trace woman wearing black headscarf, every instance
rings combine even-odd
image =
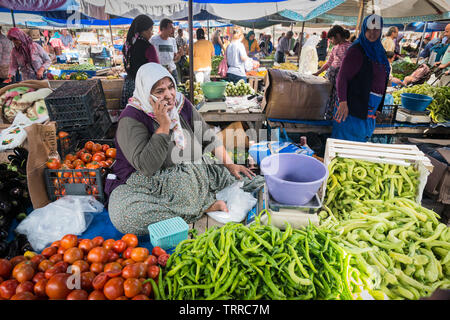
[[[126,42],[123,47],[123,57],[125,69],[127,73],[122,92],[121,107],[123,110],[126,106],[129,98],[132,97],[135,87],[135,78],[138,70],[142,65],[150,62],[159,63],[159,59],[155,48],[149,41],[153,33],[153,20],[149,17],[145,15],[138,15],[132,22],[127,34]]]

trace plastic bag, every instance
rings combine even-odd
[[[208,216],[220,223],[234,222],[238,223],[242,221],[246,218],[247,214],[257,203],[257,199],[250,193],[243,191],[242,188],[244,182],[240,181],[222,190],[216,194],[216,199],[225,201],[227,205],[229,212],[217,211],[211,212],[207,212]]]
[[[41,208],[37,209],[32,212],[16,227],[16,232],[26,235],[33,249],[40,252],[47,246],[53,242],[61,239],[64,235],[69,234],[81,235],[87,229],[93,218],[93,213],[103,212],[104,206],[92,196],[66,196]]]

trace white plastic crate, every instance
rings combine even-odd
[[[416,199],[417,203],[421,203],[424,188],[427,182],[428,175],[432,172],[433,166],[430,160],[415,145],[393,144],[380,144],[367,142],[367,143],[328,138],[325,150],[324,163],[327,167],[335,157],[355,159],[368,161],[376,163],[391,164],[408,166],[412,165],[420,172],[419,180],[418,193]],[[327,180],[325,180],[319,191],[320,198],[323,204],[326,192]]]

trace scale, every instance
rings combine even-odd
[[[199,112],[218,111],[225,111],[227,110],[226,97],[224,97],[216,99],[209,99],[205,97],[205,100],[201,102],[198,106],[198,108]]]
[[[285,230],[285,222],[290,223],[292,227],[297,229],[309,225],[310,222],[315,225],[319,224],[318,210],[323,206],[317,193],[311,201],[304,205],[300,206],[281,204],[274,200],[268,191],[266,183],[264,186],[264,191],[262,196],[265,204],[266,209],[271,213],[271,224],[282,230]],[[268,220],[267,214],[261,215],[261,223],[267,224]]]
[[[405,122],[417,124],[422,123],[429,123],[431,122],[431,118],[429,116],[429,111],[412,111],[408,109],[400,107],[399,107],[397,111],[396,117],[396,121],[401,122]]]

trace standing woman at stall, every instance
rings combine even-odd
[[[241,80],[247,81],[245,64],[249,58],[247,54],[244,46],[242,42],[243,35],[241,27],[235,27],[232,32],[232,40],[230,44],[227,48],[225,53],[226,55],[228,65],[227,80],[236,83]]]
[[[222,50],[224,50],[224,46],[220,36],[221,34],[221,30],[219,29],[214,32],[212,42],[213,43],[215,56],[219,56],[222,55]]]
[[[259,52],[260,52],[260,48],[255,38],[255,33],[252,31],[250,31],[245,37],[242,41],[246,50],[246,52],[249,57],[253,57],[254,56]]]
[[[127,73],[126,79],[125,79],[122,92],[121,105],[122,109],[126,107],[129,98],[132,97],[135,87],[135,79],[138,69],[144,64],[151,62],[160,63],[157,53],[155,48],[149,41],[153,33],[153,20],[146,15],[138,15],[132,22],[128,31],[126,40],[122,50],[125,69]]]
[[[8,31],[7,38],[13,42],[14,46],[11,52],[11,57],[9,70],[8,74],[9,82],[19,69],[23,80],[33,80],[37,79],[39,80],[44,78],[44,74],[51,64],[51,61],[48,55],[42,47],[31,39],[32,38],[18,28],[13,28]]]
[[[327,70],[326,78],[329,80],[332,86],[329,99],[328,99],[325,117],[329,121],[332,117],[335,103],[337,95],[336,88],[336,78],[347,50],[352,44],[347,40],[350,36],[350,32],[342,27],[338,25],[331,28],[327,34],[328,39],[330,39],[333,45],[333,48],[329,56],[328,60],[314,75],[318,76],[323,72]]]
[[[361,32],[358,38],[349,49],[342,63],[337,79],[338,102],[336,105],[335,114],[333,120],[333,126],[332,137],[338,139],[367,142],[372,135],[375,128],[376,114],[377,110],[381,108],[383,104],[390,73],[390,65],[381,41],[381,33],[383,26],[383,21],[380,16],[373,14],[364,19]]]

